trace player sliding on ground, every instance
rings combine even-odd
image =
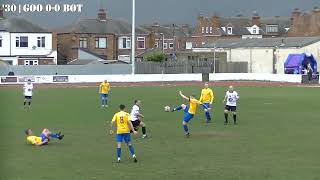
[[[195,96],[193,95],[189,96],[191,97],[186,97],[180,90],[179,93],[181,97],[189,102],[189,106],[188,106],[184,104],[180,104],[182,105],[175,107],[177,108],[172,109],[172,112],[181,110],[182,108],[184,111],[184,113],[183,126],[185,133],[186,137],[189,137],[190,135],[188,127],[188,123],[194,116],[196,112],[197,106],[199,104],[203,105],[202,104],[199,100],[195,99]],[[206,109],[208,108],[204,105],[202,106]]]
[[[100,84],[99,88],[99,92],[101,100],[101,108],[108,107],[108,97],[110,89],[110,82],[109,84],[107,80],[106,80]]]
[[[138,134],[135,130],[131,122],[131,118],[129,113],[125,112],[125,105],[120,105],[120,111],[114,115],[114,116],[111,122],[111,127],[110,134],[113,134],[113,130],[116,126],[117,132],[116,136],[117,146],[117,162],[119,163],[121,159],[121,144],[124,140],[127,145],[129,149],[133,159],[136,164],[137,160],[134,149],[131,142],[130,129],[135,135]]]
[[[135,99],[134,104],[131,111],[131,121],[136,131],[138,131],[138,127],[142,127],[142,138],[146,138],[147,137],[146,130],[146,126],[144,122],[142,120],[144,117],[144,115],[140,113],[140,108],[142,105],[142,101],[140,100],[136,100]]]
[[[207,108],[203,108],[205,112],[206,120],[207,123],[210,123],[211,121],[211,117],[210,112],[212,103],[214,99],[214,94],[212,90],[212,89],[209,88],[209,85],[207,81],[204,85],[204,87],[201,92],[201,95],[199,101],[203,103]]]
[[[41,134],[39,138],[39,136],[34,136],[32,131],[31,129],[27,129],[25,132],[25,133],[27,136],[27,141],[33,145],[39,146],[42,145],[47,145],[51,138],[53,138],[57,139],[62,140],[64,136],[61,132],[57,133],[53,133],[49,130],[44,128]]]
[[[237,120],[236,111],[237,101],[239,98],[239,97],[238,93],[234,90],[233,86],[229,86],[229,88],[224,98],[223,102],[224,104],[227,100],[224,112],[225,119],[225,123],[223,124],[227,125],[228,123],[228,113],[232,111],[234,123],[235,125],[237,124]]]

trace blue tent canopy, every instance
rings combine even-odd
[[[311,67],[313,68],[313,72],[317,72],[317,61],[311,53],[304,53],[300,54],[289,54],[284,64],[284,68],[285,74],[303,74],[303,70],[306,69],[308,64],[310,63]]]

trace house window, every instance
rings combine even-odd
[[[130,49],[131,47],[131,38],[129,37],[122,37],[120,38],[119,39],[119,49]]]
[[[80,37],[79,40],[79,47],[82,48],[87,48],[87,38],[84,37]]]
[[[0,38],[0,47],[2,47],[2,40],[3,40],[1,35]]]
[[[16,37],[16,47],[28,47],[28,36],[19,36],[21,37]]]
[[[107,48],[107,38],[95,38],[96,49],[97,48],[102,49]]]
[[[45,37],[37,37],[37,47],[40,47],[44,48],[45,46]]]
[[[168,48],[168,44],[167,43],[163,43],[163,48],[166,49]]]
[[[267,25],[266,28],[266,32],[269,33],[278,33],[278,25]]]
[[[154,47],[157,48],[159,47],[158,41],[157,43],[156,41]]]
[[[205,27],[202,27],[202,34],[206,33],[205,32]]]
[[[206,32],[208,35],[209,31],[209,27],[206,27]]]
[[[38,60],[24,60],[24,65],[38,65]]]
[[[232,27],[227,27],[227,34],[231,35],[232,33]]]
[[[210,27],[210,34],[212,34],[212,29],[214,28]]]
[[[255,34],[259,34],[257,32],[257,28],[255,26],[252,31],[254,35]]]
[[[174,48],[174,44],[173,43],[169,43],[169,49],[173,49]]]
[[[136,48],[141,49],[145,49],[145,37],[138,37],[137,40],[138,47]]]

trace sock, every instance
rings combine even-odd
[[[120,158],[121,156],[121,148],[117,148],[117,157]]]
[[[28,103],[29,107],[31,104],[30,100]]]
[[[25,107],[26,103],[24,100],[24,105]]]
[[[52,133],[54,134],[50,134],[50,137],[58,139],[60,137],[59,134]]]
[[[134,149],[132,145],[128,145],[128,147],[132,156],[135,155]]]
[[[183,125],[183,126],[185,133],[188,133],[188,126],[187,125]]]
[[[145,136],[146,132],[146,127],[142,127],[142,132]]]
[[[236,123],[236,114],[234,114],[233,117],[234,123]]]
[[[205,115],[207,119],[207,121],[210,121],[211,119],[211,117],[209,112],[205,112]]]
[[[225,123],[228,123],[228,114],[226,113],[224,114],[225,118]]]
[[[182,107],[180,106],[176,106],[178,107],[174,108],[174,111],[178,111],[182,109]]]

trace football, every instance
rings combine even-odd
[[[169,107],[171,106],[165,106],[164,108],[165,112],[169,112],[171,108]]]

